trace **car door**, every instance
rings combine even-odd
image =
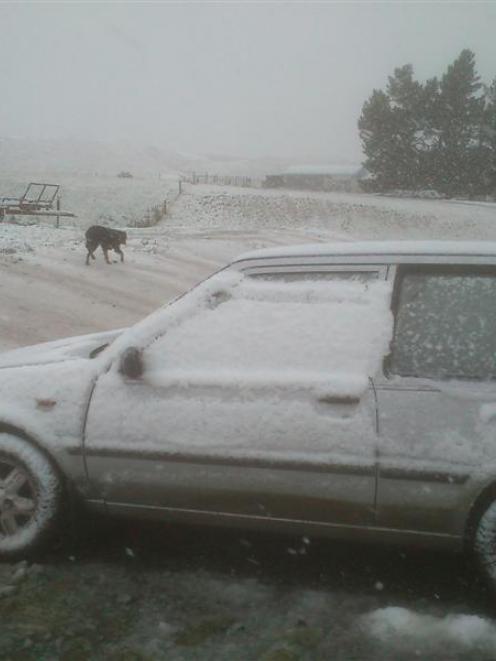
[[[222,273],[205,291],[195,292],[188,312],[179,322],[173,315],[158,337],[143,350],[144,377],[130,380],[119,373],[118,361],[99,379],[90,405],[85,438],[85,453],[90,479],[114,509],[131,505],[192,514],[199,512],[219,516],[311,521],[360,527],[372,522],[376,481],[376,402],[368,379],[382,355],[390,322],[389,303],[385,282],[379,282],[377,272],[355,281],[316,274],[293,276],[263,274],[261,279],[236,274],[234,284],[222,285]]]
[[[379,451],[378,524],[384,527],[442,535],[461,535],[468,507],[466,491],[470,477],[494,464],[496,459],[496,274],[494,267],[425,265],[400,267],[396,276],[395,295],[395,328],[391,354],[387,364],[388,377],[376,380],[379,410]]]

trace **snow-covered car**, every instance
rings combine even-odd
[[[11,351],[0,356],[0,554],[5,557],[21,556],[44,542],[59,520],[66,493],[72,492],[89,507],[116,514],[190,522],[289,531],[300,534],[387,541],[453,549],[471,548],[495,586],[496,580],[496,244],[455,242],[342,243],[259,250],[243,255],[199,285],[130,329],[69,339]]]

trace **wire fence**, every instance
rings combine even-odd
[[[179,178],[177,182],[177,188],[167,190],[163,202],[148,208],[140,219],[135,219],[132,226],[137,227],[150,227],[155,225],[165,217],[170,209],[171,205],[178,199],[182,192],[182,183],[183,179]]]
[[[202,173],[190,172],[182,175],[183,181],[193,184],[207,184],[225,186],[262,188],[263,178],[257,177],[238,175],[223,175],[207,173]]]

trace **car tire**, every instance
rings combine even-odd
[[[57,470],[45,454],[24,439],[5,433],[0,433],[0,559],[14,559],[28,555],[45,544],[55,529],[62,510],[62,482]]]
[[[480,518],[475,529],[473,540],[473,549],[476,562],[484,577],[492,589],[496,591],[496,501],[493,501],[486,509]]]

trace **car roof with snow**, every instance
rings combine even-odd
[[[496,242],[478,241],[370,241],[352,242],[342,241],[343,242],[306,244],[255,250],[238,256],[233,262],[234,267],[241,270],[261,265],[267,266],[271,265],[313,263],[319,262],[334,263],[380,264],[393,263],[496,264]]]

